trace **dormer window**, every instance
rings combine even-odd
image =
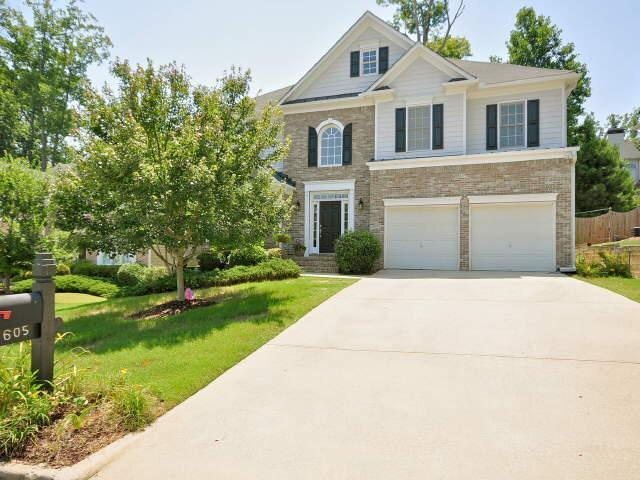
[[[378,60],[377,49],[372,49],[370,50],[363,50],[362,55],[363,75],[373,75],[377,74],[378,66]]]

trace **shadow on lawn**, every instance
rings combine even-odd
[[[214,330],[221,330],[233,323],[248,322],[256,324],[273,323],[279,326],[283,324],[282,315],[288,313],[284,304],[290,297],[280,294],[258,292],[255,287],[249,287],[235,293],[214,297],[219,304],[187,311],[179,315],[161,318],[139,320],[128,318],[130,314],[171,298],[167,296],[161,296],[144,301],[128,301],[124,298],[121,303],[109,305],[100,305],[89,315],[74,316],[72,320],[65,324],[65,331],[73,332],[59,346],[60,350],[67,351],[81,346],[96,354],[120,350],[142,345],[146,347],[171,346],[207,336]]]

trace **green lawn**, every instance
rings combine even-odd
[[[596,245],[594,246],[602,246],[613,245],[621,247],[640,246],[640,237],[631,237],[633,238],[628,238],[620,241],[614,242],[609,242]]]
[[[640,303],[640,278],[603,277],[588,278],[579,276],[577,278],[592,284],[605,288],[622,295],[635,301]]]
[[[89,378],[101,379],[118,374],[124,369],[131,382],[143,385],[164,401],[164,408],[171,408],[204,386],[293,323],[313,308],[345,287],[355,282],[351,279],[302,277],[297,279],[247,284],[197,291],[198,297],[219,296],[219,304],[189,311],[177,316],[147,320],[132,320],[128,315],[144,308],[173,298],[173,294],[160,294],[107,300],[101,303],[79,306],[73,301],[71,309],[60,304],[59,313],[65,321],[65,330],[73,333],[57,345],[58,359],[64,358],[71,350],[80,347],[87,349],[92,353],[80,356],[78,365],[89,370]]]
[[[84,305],[106,301],[104,298],[87,294],[77,293],[56,293],[55,299],[56,309],[58,313],[64,310],[74,308]]]

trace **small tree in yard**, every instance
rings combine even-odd
[[[25,161],[8,158],[0,158],[0,273],[4,286],[4,293],[10,293],[10,285],[11,277],[23,269],[30,267],[36,250],[41,243],[46,215],[47,183],[43,173],[29,168]]]
[[[178,300],[184,300],[184,267],[197,253],[197,246],[208,244],[219,249],[253,244],[272,235],[289,216],[290,204],[281,189],[274,188],[270,165],[286,156],[288,145],[279,141],[283,127],[276,107],[267,106],[259,116],[255,111],[255,101],[248,96],[250,75],[234,69],[213,89],[192,85],[184,70],[172,64],[155,68],[151,63],[133,68],[126,62],[117,61],[112,70],[119,83],[117,94],[105,89],[102,95],[94,94],[89,107],[87,135],[84,139],[85,155],[70,172],[58,182],[55,197],[59,226],[81,232],[90,249],[112,252],[133,252],[151,248],[176,275]]]

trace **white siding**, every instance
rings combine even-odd
[[[378,79],[381,75],[362,75],[362,63],[360,67],[360,77],[350,77],[350,52],[360,50],[361,46],[370,43],[377,43],[379,47],[389,46],[389,68],[404,54],[407,49],[406,45],[401,45],[380,32],[372,28],[368,28],[350,44],[343,48],[334,61],[326,67],[324,71],[307,87],[294,94],[293,99],[309,98],[357,92],[362,92]]]
[[[555,148],[564,147],[563,134],[563,112],[562,89],[553,89],[522,94],[506,95],[476,99],[469,99],[467,115],[467,146],[469,154],[486,153],[486,105],[504,102],[531,99],[540,99],[540,148]]]
[[[418,59],[395,79],[389,86],[395,90],[395,97],[393,101],[377,104],[377,159],[405,158],[414,157],[463,154],[463,94],[444,96],[442,85],[451,78],[423,59]],[[395,153],[395,109],[422,103],[444,103],[444,149],[432,150],[411,151],[399,153]]]

